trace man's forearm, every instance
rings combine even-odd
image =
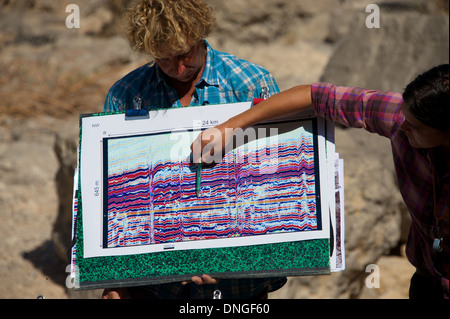
[[[255,124],[268,120],[297,113],[300,112],[310,110],[312,107],[311,92],[311,85],[300,85],[302,86],[297,86],[273,96],[268,99],[261,102],[252,108],[230,119],[222,125],[232,128],[240,128],[244,129]]]

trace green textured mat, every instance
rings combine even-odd
[[[88,258],[83,258],[82,208],[80,204],[78,210],[77,227],[78,231],[77,242],[77,266],[79,270],[79,281],[80,289],[100,288],[168,283],[189,280],[192,276],[206,273],[218,278],[236,278],[315,275],[324,275],[330,273],[329,256],[330,252],[329,239],[322,239],[261,245],[208,249],[171,251],[136,255],[115,256]]]

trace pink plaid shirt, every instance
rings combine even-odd
[[[312,87],[312,97],[316,115],[342,124],[348,127],[362,128],[390,139],[393,153],[395,167],[400,191],[412,217],[412,222],[406,247],[406,253],[410,262],[418,269],[429,273],[442,283],[446,297],[448,298],[449,282],[449,172],[435,177],[437,200],[435,211],[433,184],[433,170],[432,151],[428,149],[415,149],[410,145],[407,136],[399,129],[404,119],[401,109],[403,101],[401,94],[392,92],[383,92],[350,87],[341,87],[326,83],[314,83]],[[443,251],[437,254],[433,249],[433,242],[436,237],[436,222],[435,213],[439,221],[440,232],[443,238]]]

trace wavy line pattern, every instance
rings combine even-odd
[[[227,153],[221,163],[212,168],[203,169],[202,173],[200,197],[196,196],[196,172],[191,170],[184,153],[174,157],[168,135],[133,137],[108,140],[108,190],[107,247],[121,247],[185,241],[250,236],[286,232],[305,231],[317,229],[314,155],[313,135],[300,127],[293,131],[280,135],[275,143],[269,138],[259,139]],[[185,147],[189,151],[190,138],[186,140]]]

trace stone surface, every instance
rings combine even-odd
[[[106,93],[110,86],[127,73],[145,62],[145,58],[132,52],[123,36],[121,19],[123,8],[130,3],[124,0],[68,1],[33,0],[15,1],[0,0],[0,219],[0,298],[36,298],[39,294],[51,298],[99,298],[100,291],[77,293],[65,289],[66,252],[70,244],[70,214],[73,172],[78,134],[78,117],[80,113],[101,111]],[[229,52],[264,66],[274,74],[282,91],[296,85],[322,80],[339,84],[400,91],[417,74],[435,64],[448,62],[448,1],[440,0],[429,1],[419,0],[377,1],[381,9],[381,29],[367,29],[364,24],[365,7],[373,1],[326,0],[272,1],[208,0],[217,12],[218,28],[208,40],[216,49]],[[346,218],[346,239],[347,267],[345,271],[328,276],[290,278],[285,287],[269,296],[273,298],[406,298],[412,268],[401,253],[406,237],[409,219],[396,187],[388,140],[359,130],[336,128],[336,148],[345,162]],[[67,29],[65,6],[70,3],[79,4],[81,11],[81,29]],[[380,288],[368,289],[364,283],[369,274],[364,270],[372,263],[380,267]]]

